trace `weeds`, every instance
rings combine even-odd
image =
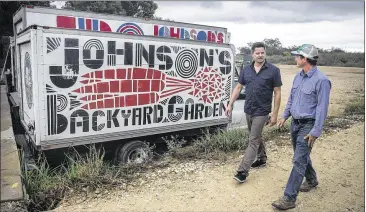
[[[23,180],[29,199],[27,204],[30,211],[38,211],[51,210],[57,207],[66,194],[69,188],[78,191],[85,191],[90,192],[102,187],[120,185],[128,181],[132,181],[132,176],[137,173],[145,171],[147,169],[143,169],[143,165],[135,165],[115,166],[107,162],[104,158],[105,155],[103,149],[98,149],[92,144],[88,149],[87,153],[84,157],[77,153],[71,155],[67,155],[67,163],[55,168],[50,168],[46,160],[44,155],[40,155],[37,161],[38,167],[31,171],[24,171]]]
[[[247,148],[249,139],[249,135],[247,129],[234,129],[226,131],[219,131],[214,134],[209,133],[208,131],[204,133],[204,135],[195,140],[192,145],[182,148],[174,148],[174,152],[173,156],[179,159],[189,159],[194,158],[198,159],[210,157],[222,153],[226,153],[236,151],[242,151]],[[265,127],[263,134],[263,139],[266,140],[272,139],[281,136],[287,135],[290,127],[290,121],[288,121],[283,128],[271,127]],[[170,139],[169,143],[174,143],[174,141]]]
[[[340,129],[347,129],[351,127],[354,124],[358,122],[363,122],[364,120],[365,108],[364,100],[365,102],[364,94],[362,90],[359,92],[355,92],[359,95],[358,96],[348,103],[345,108],[342,116],[338,117],[328,117],[324,125],[324,130],[327,134],[335,130],[336,131]]]
[[[215,134],[210,134],[207,132],[201,137],[196,140],[193,144],[193,146],[198,152],[206,154],[212,153],[220,151],[224,152],[228,152],[238,150],[242,150],[246,148],[248,144],[248,134],[246,130],[240,129],[233,129],[235,130],[224,131],[220,131]]]
[[[348,103],[344,111],[344,114],[347,115],[364,115],[365,113],[365,100],[364,96],[361,96],[354,99],[354,100]]]
[[[104,160],[104,152],[100,149],[96,149],[94,145],[89,148],[88,154],[84,158],[79,155],[75,149],[75,157],[67,156],[68,160],[67,167],[64,167],[65,172],[65,176],[68,181],[72,183],[76,183],[80,185],[88,184],[90,185],[94,185],[99,183],[100,177],[106,173],[107,165]]]
[[[179,139],[178,136],[171,136],[170,139],[166,138],[167,137],[163,138],[163,139],[166,144],[168,149],[168,153],[173,154],[174,154],[178,151],[177,150],[182,148],[187,142],[183,137],[183,139]]]
[[[29,197],[28,204],[28,210],[32,211],[43,210],[53,208],[60,202],[64,192],[64,188],[65,182],[62,176],[57,169],[51,169],[48,164],[43,155],[38,158],[37,163],[39,165],[30,171],[24,171],[23,178],[23,182]]]

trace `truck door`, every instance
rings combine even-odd
[[[32,43],[28,42],[27,43],[21,44],[19,48],[20,48],[20,69],[21,75],[20,73],[21,89],[21,106],[20,116],[23,121],[27,124],[28,124],[32,123],[35,119],[34,114],[34,95],[33,97],[34,91],[33,93],[34,87],[33,79],[34,71],[32,65],[32,55],[31,44]]]

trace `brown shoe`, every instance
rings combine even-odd
[[[272,203],[272,206],[278,209],[282,210],[286,210],[291,209],[296,207],[295,202],[287,199],[286,197],[283,197],[278,200]]]
[[[307,181],[306,181],[301,185],[300,190],[302,192],[307,192],[311,190],[311,189],[316,187],[318,184],[318,182],[316,181],[313,183],[311,183]]]

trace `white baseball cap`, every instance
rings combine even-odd
[[[303,45],[299,47],[296,51],[292,51],[291,53],[293,56],[297,55],[301,55],[312,60],[317,60],[319,56],[318,54],[318,50],[314,45],[308,44],[303,44]]]

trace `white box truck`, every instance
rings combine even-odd
[[[29,8],[23,7],[14,17],[15,40],[12,44],[12,66],[9,96],[13,115],[24,128],[27,144],[34,150],[52,150],[96,143],[113,144],[109,146],[115,151],[119,162],[138,162],[145,159],[150,155],[146,141],[153,143],[163,136],[175,134],[193,134],[206,127],[225,127],[230,121],[225,112],[232,90],[235,71],[235,48],[232,44],[155,36],[147,33],[149,27],[153,29],[155,23],[144,29],[145,35],[137,35],[129,33],[108,32],[55,27],[51,17],[56,13],[63,16],[70,15],[68,11],[39,8]],[[93,14],[99,20],[112,20],[115,16]],[[193,28],[194,25],[178,23],[175,27]],[[118,25],[117,21],[125,22],[121,19],[108,24],[112,28]],[[72,12],[77,16],[83,12]],[[171,27],[175,23],[170,21]]]

